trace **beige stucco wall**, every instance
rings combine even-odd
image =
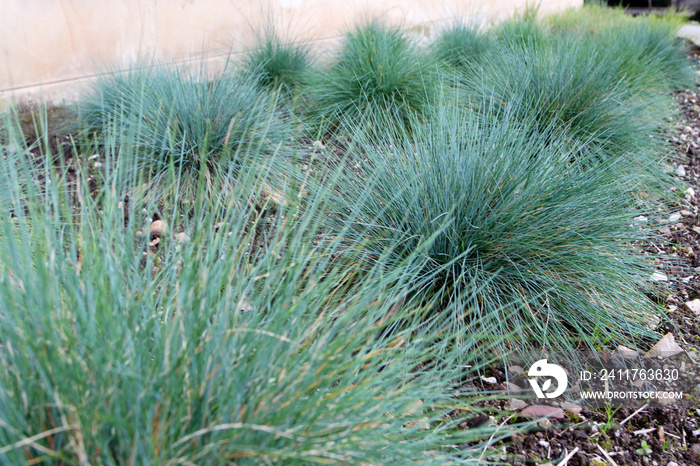
[[[484,24],[511,16],[534,2],[530,0],[219,0],[0,0],[0,101],[12,97],[21,102],[46,100],[53,103],[72,100],[80,93],[100,69],[126,67],[138,61],[151,59],[185,61],[206,59],[214,62],[232,52],[237,53],[253,42],[257,32],[271,23],[296,40],[311,41],[320,47],[329,46],[346,28],[362,18],[380,15],[391,21],[400,22],[428,36],[448,19],[458,17],[471,18]],[[582,5],[583,0],[538,0],[540,14]]]

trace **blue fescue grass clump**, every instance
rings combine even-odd
[[[547,42],[549,38],[541,26],[537,18],[537,9],[528,7],[525,11],[520,14],[516,14],[512,17],[496,25],[490,32],[493,38],[499,43],[511,46],[522,47],[537,48]]]
[[[260,87],[268,91],[279,91],[286,98],[291,98],[298,92],[304,80],[306,74],[310,72],[312,65],[312,57],[310,49],[307,44],[284,40],[275,32],[266,31],[260,38],[257,44],[249,50],[244,58],[243,63],[248,72],[252,74]]]
[[[346,133],[356,130],[358,126],[372,134],[379,135],[399,129],[406,129],[414,118],[423,114],[430,104],[436,89],[432,59],[418,48],[402,29],[374,20],[356,27],[346,34],[338,51],[328,69],[321,71],[310,78],[307,90],[310,101],[309,116],[317,127]]]
[[[104,159],[107,170],[97,198],[81,183],[79,201],[68,202],[65,192],[74,189],[49,163],[44,186],[31,185],[37,169],[21,157],[0,157],[0,186],[10,202],[0,205],[0,335],[0,462],[4,464],[148,464],[172,462],[198,464],[244,463],[327,464],[410,462],[417,460],[435,464],[473,460],[480,452],[456,450],[449,446],[479,439],[480,430],[457,431],[458,419],[445,416],[457,406],[464,410],[470,400],[456,400],[450,386],[463,372],[445,337],[416,325],[387,339],[381,336],[392,322],[391,311],[405,295],[401,282],[412,278],[411,268],[365,271],[367,280],[356,281],[357,269],[333,264],[341,241],[318,243],[319,219],[324,217],[325,198],[313,198],[303,210],[291,205],[274,218],[251,208],[266,178],[265,170],[245,173],[233,192],[213,197],[200,189],[196,196],[205,196],[206,207],[193,216],[181,216],[176,210],[166,215],[172,232],[185,230],[192,239],[181,243],[164,234],[155,250],[146,232],[149,221],[141,212],[153,208],[152,202],[132,195],[127,204],[114,188],[131,175],[133,158],[123,155]],[[411,313],[409,302],[400,306]]]
[[[619,57],[621,76],[634,78],[639,77],[643,79],[646,87],[652,90],[663,93],[690,88],[696,82],[696,74],[687,55],[687,47],[683,40],[675,36],[676,28],[670,23],[649,19],[645,21],[639,20],[619,26],[603,30],[597,35],[591,38],[600,50],[607,50]]]
[[[489,36],[482,32],[477,25],[469,24],[462,22],[455,22],[439,32],[437,37],[432,44],[432,51],[438,61],[457,71],[468,71],[473,70],[489,52],[491,44],[491,40]]]
[[[613,164],[599,163],[595,170],[587,169],[586,161],[571,162],[577,146],[552,128],[532,128],[511,113],[479,118],[448,106],[438,108],[423,128],[406,139],[363,144],[360,151],[368,162],[361,166],[362,181],[346,182],[337,199],[339,223],[352,225],[351,235],[360,238],[369,264],[390,250],[390,260],[400,261],[412,254],[430,282],[418,285],[422,292],[439,294],[442,305],[425,311],[433,318],[440,314],[452,320],[456,333],[465,332],[509,349],[562,351],[575,357],[577,346],[629,342],[647,333],[643,325],[658,311],[645,294],[652,271],[649,259],[636,251],[633,242],[645,238],[648,232],[631,224],[639,212],[631,200],[639,182],[634,173],[624,177]]]
[[[597,5],[587,5],[578,10],[570,10],[544,18],[543,27],[556,38],[576,35],[581,42],[592,41],[600,53],[608,53],[614,56],[620,67],[620,76],[635,79],[641,77],[646,81],[645,85],[657,91],[664,92],[692,87],[696,79],[694,71],[687,57],[687,47],[683,40],[674,36],[679,27],[687,21],[687,15],[669,10],[663,13],[637,17],[625,14],[622,8],[609,8]]]
[[[164,179],[172,172],[182,181],[181,186],[188,193],[194,192],[198,180],[204,179],[209,186],[213,180],[224,179],[241,170],[240,158],[250,152],[271,152],[290,136],[291,122],[274,112],[275,100],[269,93],[260,91],[251,77],[227,71],[211,79],[203,72],[197,75],[169,66],[136,69],[130,72],[108,75],[98,81],[93,92],[82,100],[76,107],[82,129],[89,135],[96,134],[103,145],[125,146],[125,153],[137,158],[136,167],[161,187],[168,184]]]
[[[511,46],[494,48],[494,52],[484,62],[480,72],[464,78],[467,99],[476,106],[489,99],[497,105],[487,107],[489,111],[512,112],[522,121],[540,129],[556,126],[568,134],[581,149],[596,151],[606,157],[634,156],[637,164],[645,165],[661,151],[661,137],[650,139],[650,135],[656,135],[671,114],[671,101],[666,95],[650,91],[643,77],[637,76],[622,77],[620,55],[612,51],[606,51],[586,39],[563,39],[539,47],[535,53],[530,47]]]

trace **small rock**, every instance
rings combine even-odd
[[[512,365],[508,367],[508,371],[511,375],[516,376],[521,373],[522,373],[524,369],[521,366],[517,365]]]
[[[638,355],[638,352],[625,346],[621,345],[619,345],[616,350],[615,355],[623,359],[627,359],[632,360],[637,359]]]
[[[686,172],[684,167],[681,165],[677,167],[676,171],[677,175],[682,177],[686,176]]]
[[[638,216],[633,218],[633,220],[637,222],[647,222],[648,220],[649,219],[645,216]]]
[[[667,358],[682,353],[683,349],[675,342],[675,339],[672,333],[668,333],[660,340],[645,354],[645,358],[658,357]]]
[[[558,419],[562,419],[565,417],[562,409],[553,406],[543,405],[533,405],[524,409],[520,414],[526,416],[535,418],[544,417],[550,417]]]
[[[676,222],[682,218],[681,214],[679,213],[674,213],[670,215],[668,219],[669,222]]]
[[[511,399],[503,406],[507,410],[514,411],[518,411],[526,407],[527,403],[525,401],[518,399]]]
[[[583,408],[580,406],[574,403],[567,402],[563,402],[561,405],[562,409],[564,409],[566,413],[573,414],[577,414],[581,413]]]
[[[524,391],[521,387],[514,383],[510,382],[506,382],[504,385],[506,390],[509,392],[514,393],[518,393]]]
[[[491,384],[495,384],[497,383],[497,379],[494,377],[487,377],[481,376],[481,379],[485,382]]]
[[[686,193],[686,197],[692,199],[696,194],[695,190],[692,188],[687,188]]]
[[[180,233],[175,234],[174,238],[176,242],[182,244],[186,243],[190,241],[190,237],[184,232],[180,232]]]
[[[324,150],[326,146],[319,140],[313,142],[313,147],[322,150]]]
[[[156,220],[151,223],[150,228],[150,234],[151,238],[158,237],[164,237],[167,231],[167,225],[164,221],[160,220]]]
[[[551,421],[549,419],[545,418],[538,422],[538,426],[544,429],[549,429],[552,425]]]
[[[694,226],[692,229],[695,233],[700,234],[700,227]]]
[[[664,282],[668,281],[668,277],[664,274],[660,272],[656,272],[651,275],[651,280],[654,281],[660,282]]]
[[[660,233],[667,236],[672,234],[671,230],[668,228],[663,228],[659,230]]]
[[[681,210],[680,213],[683,217],[692,217],[694,215],[693,212],[686,210]]]
[[[548,448],[550,447],[550,443],[548,441],[544,440],[539,440],[538,444],[544,447],[544,448]]]
[[[670,462],[666,465],[669,466],[679,466],[678,463],[677,463],[673,461]]]
[[[700,463],[700,443],[696,443],[690,448],[691,452],[691,456],[693,460],[697,463]]]
[[[700,315],[700,299],[694,299],[694,300],[686,302],[686,306],[692,311],[697,314]]]

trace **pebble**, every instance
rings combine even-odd
[[[175,234],[174,238],[178,243],[182,244],[186,243],[190,241],[190,237],[184,232],[180,232],[180,233]]]
[[[566,413],[573,414],[580,414],[583,408],[580,406],[574,403],[567,402],[563,402],[561,405],[562,409],[564,409]]]
[[[487,377],[481,376],[481,379],[485,382],[491,384],[495,384],[497,383],[497,379],[494,377]]]
[[[558,419],[562,419],[565,417],[564,412],[562,409],[553,406],[543,405],[532,405],[523,410],[520,414],[527,416],[536,418],[541,417],[549,417]]]
[[[695,191],[693,188],[687,188],[686,192],[686,196],[687,198],[691,198],[695,197],[696,192]]]
[[[686,302],[686,306],[692,311],[697,314],[700,315],[700,299],[694,299],[694,300]]]
[[[699,462],[700,462],[700,443],[695,443],[691,448],[691,456],[694,461]]]
[[[668,281],[668,277],[664,274],[659,272],[656,272],[651,275],[651,279],[652,281],[663,282]]]
[[[683,349],[675,342],[674,334],[668,333],[663,337],[643,356],[646,358],[656,357],[667,358],[678,354],[683,353]]]
[[[694,215],[693,212],[686,210],[681,210],[680,213],[682,216],[687,217],[692,217]]]
[[[512,411],[518,411],[526,407],[527,405],[528,404],[524,401],[519,399],[510,399],[504,406],[505,409]]]
[[[624,359],[628,359],[632,360],[637,359],[638,355],[638,352],[634,350],[623,345],[619,345],[616,350],[616,355]]]
[[[677,167],[676,172],[679,176],[683,177],[686,176],[686,172],[684,167],[682,165]]]
[[[150,228],[150,233],[151,237],[161,237],[165,235],[167,231],[167,225],[164,221],[160,220],[156,220],[151,223]]]
[[[676,222],[682,218],[681,214],[679,213],[674,213],[670,215],[668,219],[669,222]]]
[[[505,384],[505,388],[510,392],[516,393],[524,391],[521,387],[514,383],[510,382],[506,382]]]
[[[512,365],[508,367],[508,371],[511,375],[515,376],[523,372],[524,369],[521,366],[517,365]]]
[[[541,428],[548,429],[552,426],[552,424],[550,420],[545,418],[546,419],[542,419],[538,424]]]

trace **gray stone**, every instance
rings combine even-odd
[[[695,45],[700,46],[700,25],[687,24],[678,29],[676,34],[678,37],[687,39],[694,43]]]
[[[514,411],[518,411],[526,407],[527,405],[528,404],[524,401],[519,399],[511,399],[503,406],[507,410]]]

